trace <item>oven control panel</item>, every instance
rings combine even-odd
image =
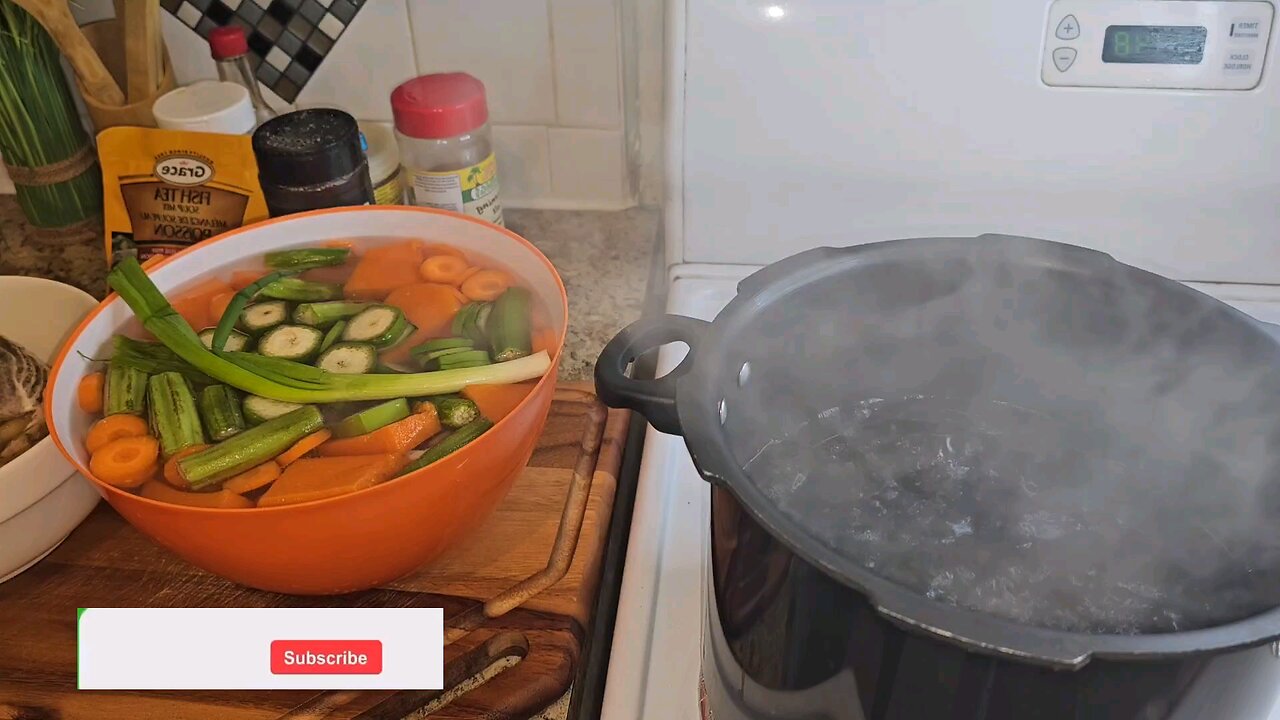
[[[1199,0],[1058,0],[1050,6],[1042,55],[1041,78],[1050,86],[1224,90],[1248,90],[1256,87],[1261,79],[1275,9],[1270,2]]]

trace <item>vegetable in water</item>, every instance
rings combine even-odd
[[[239,317],[239,325],[249,333],[260,334],[287,321],[289,314],[288,305],[283,301],[268,301],[254,304],[244,308]]]
[[[532,346],[531,337],[531,296],[528,290],[518,287],[510,287],[494,303],[493,309],[488,319],[487,333],[494,360],[500,364],[530,355]]]
[[[367,303],[361,303],[342,301],[326,301],[305,303],[298,305],[293,312],[293,321],[299,324],[317,327],[324,327],[340,320],[344,320],[358,314],[369,306]]]
[[[398,308],[385,305],[372,305],[349,319],[342,335],[344,341],[369,343],[377,347],[387,347],[401,339],[409,323]]]
[[[108,368],[106,377],[103,403],[105,415],[125,414],[142,415],[146,410],[146,398],[148,375],[139,369],[113,361]]]
[[[222,485],[222,490],[242,495],[262,488],[268,485],[279,477],[281,473],[281,468],[276,462],[269,460],[261,464],[225,480]]]
[[[278,372],[264,376],[264,366],[246,358],[257,357],[243,353],[216,354],[203,347],[194,331],[173,309],[134,258],[124,258],[108,273],[108,283],[130,307],[145,329],[167,346],[179,357],[209,377],[243,391],[283,401],[318,403],[387,399],[410,396],[417,397],[452,393],[476,383],[495,384],[517,382],[539,378],[550,369],[550,356],[544,351],[516,360],[475,368],[419,373],[388,375],[337,375],[296,363],[279,366]]]
[[[168,372],[151,377],[148,384],[148,399],[151,424],[160,441],[162,452],[167,457],[187,447],[204,443],[204,436],[194,393],[185,378],[178,373]]]
[[[334,435],[338,438],[346,438],[366,434],[392,423],[397,422],[409,416],[410,411],[407,399],[399,398],[376,405],[351,415],[342,420],[334,429]]]
[[[326,333],[321,345],[321,351],[322,353],[336,343],[340,338],[342,333],[345,329],[346,324],[346,320],[340,320],[333,324]]]
[[[338,438],[331,440],[317,448],[316,453],[322,456],[365,455],[406,452],[420,445],[441,431],[441,423],[434,412],[418,412],[372,432],[347,438]]]
[[[102,447],[116,440],[127,437],[145,436],[149,434],[149,428],[147,422],[138,416],[125,414],[105,416],[91,425],[86,437],[86,448],[90,455],[94,454]]]
[[[139,493],[142,497],[170,504],[206,508],[231,509],[241,509],[253,507],[253,502],[240,495],[223,490],[212,492],[187,492],[173,488],[161,482],[151,481],[142,486]]]
[[[336,344],[323,352],[316,362],[316,366],[325,371],[337,374],[363,374],[373,372],[378,362],[377,350],[371,344],[345,342]]]
[[[242,314],[251,299],[255,297],[261,289],[280,279],[291,275],[294,271],[281,270],[270,273],[238,291],[230,302],[217,324],[213,340],[212,351],[217,352],[223,350],[231,332],[238,321],[246,331],[256,333],[287,318],[287,306],[279,306],[285,311],[278,321],[270,325],[250,324]],[[152,292],[159,297],[160,301],[148,297],[150,310],[156,311],[168,306],[167,302],[146,276],[138,267],[135,273],[136,260],[131,263],[127,261],[118,264],[108,275],[108,284],[111,284],[111,276],[123,266],[128,265],[119,275],[132,275],[135,280],[139,273],[147,281],[143,291],[149,296]],[[145,324],[147,316],[138,314],[138,310],[130,304],[135,313]]]
[[[324,338],[324,333],[317,328],[299,325],[279,325],[266,332],[258,343],[257,352],[263,356],[305,362],[316,356],[319,352]]]
[[[319,500],[346,494],[374,486],[392,477],[404,462],[403,456],[395,455],[378,456],[305,458],[292,463],[258,501],[258,507],[271,507]]]
[[[259,294],[264,297],[295,302],[311,302],[335,300],[342,298],[342,286],[334,283],[324,283],[304,280],[293,277],[286,277],[277,280],[263,287]]]
[[[93,414],[101,413],[103,409],[105,386],[105,374],[101,372],[93,372],[84,376],[78,384],[77,389],[77,403],[82,412]]]
[[[242,405],[243,416],[250,425],[257,425],[289,413],[303,407],[301,404],[275,400],[255,395],[247,395],[244,399]]]
[[[207,488],[275,457],[288,449],[302,438],[320,429],[323,425],[323,419],[318,409],[313,406],[304,406],[244,431],[203,451],[184,458],[178,462],[179,473],[193,490]]]
[[[301,439],[290,448],[275,458],[275,463],[281,467],[286,467],[293,462],[303,457],[331,439],[332,433],[326,429],[322,429]]]
[[[200,415],[205,430],[209,438],[214,441],[221,441],[233,436],[244,430],[247,426],[241,410],[240,402],[234,390],[227,385],[209,385],[201,390],[199,400]]]
[[[100,480],[113,486],[128,488],[136,487],[154,476],[158,471],[159,444],[156,438],[148,436],[136,436],[117,439],[102,447],[92,454],[89,465],[91,473]]]
[[[211,378],[177,355],[163,344],[136,340],[124,335],[116,335],[113,341],[113,353],[110,363],[134,368],[148,374],[157,374],[161,372],[172,371],[181,373],[194,384],[204,385],[214,382]]]
[[[248,349],[250,345],[251,339],[248,335],[237,330],[232,330],[225,343],[225,349],[229,351],[243,351]],[[204,329],[199,332],[199,338],[206,348],[212,349],[213,339],[216,332],[216,328],[209,327]]]
[[[178,462],[185,457],[208,448],[209,445],[200,444],[187,447],[168,457],[163,466],[162,473],[163,479],[173,487],[182,490],[188,489],[184,480],[178,472]]]
[[[401,470],[400,475],[404,475],[427,466],[460,449],[477,438],[492,427],[493,423],[482,417],[454,431],[443,441],[426,450],[422,455]]]
[[[462,352],[450,353],[437,358],[435,362],[440,370],[445,370],[476,367],[487,365],[492,363],[488,353],[483,350],[467,350]]]
[[[477,405],[468,399],[455,397],[444,397],[431,401],[443,426],[454,429],[460,428],[472,422],[480,416]]]
[[[274,269],[305,269],[344,265],[350,256],[350,248],[301,248],[289,250],[268,252],[263,258],[267,266]]]

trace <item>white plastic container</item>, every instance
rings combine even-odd
[[[255,128],[257,120],[250,94],[243,86],[231,82],[213,81],[201,81],[171,91],[157,99],[152,108],[158,127],[165,129],[239,135],[248,134]]]

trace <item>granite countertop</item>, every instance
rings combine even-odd
[[[596,357],[610,337],[641,314],[659,218],[654,210],[637,208],[617,212],[583,211],[509,210],[505,213],[508,226],[538,246],[559,270],[568,292],[570,319],[568,336],[560,368],[560,380],[589,380]],[[61,245],[43,244],[33,239],[13,195],[0,196],[0,273],[45,277],[76,286],[101,299],[105,294],[105,252],[101,236],[89,241]]]

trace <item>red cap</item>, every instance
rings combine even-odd
[[[216,28],[211,31],[208,38],[212,56],[216,61],[245,54],[249,51],[244,30],[238,26],[230,25]]]
[[[456,72],[421,76],[402,83],[390,95],[396,130],[405,135],[417,138],[439,139],[464,134],[484,124],[488,118],[484,86],[479,80],[466,73]]]

